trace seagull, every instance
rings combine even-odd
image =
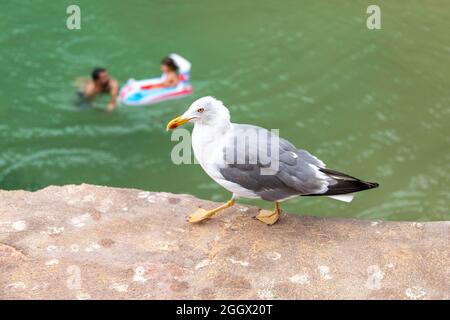
[[[234,205],[239,197],[267,200],[275,203],[274,211],[260,210],[256,218],[267,225],[272,225],[278,221],[281,213],[280,202],[300,196],[326,196],[340,201],[349,202],[353,199],[353,193],[378,187],[379,183],[363,181],[344,173],[326,168],[325,163],[307,151],[297,148],[290,142],[280,137],[276,133],[257,126],[245,124],[238,124],[230,122],[230,112],[222,102],[211,96],[206,96],[194,101],[184,114],[171,120],[167,125],[167,130],[174,129],[189,122],[194,124],[192,135],[192,146],[195,157],[205,172],[217,183],[232,193],[232,198],[224,204],[212,210],[206,210],[199,207],[187,220],[193,224],[209,218],[221,211]]]

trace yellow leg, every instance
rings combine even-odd
[[[235,201],[233,197],[232,199],[227,202],[224,204],[214,209],[208,211],[202,208],[198,208],[194,213],[189,216],[189,220],[187,220],[191,223],[196,223],[202,221],[211,217],[216,214],[216,213],[234,205]]]
[[[256,216],[256,220],[257,219],[264,223],[268,225],[272,225],[276,223],[280,217],[281,211],[279,204],[280,203],[276,201],[275,203],[275,207],[274,211],[262,210],[260,210],[260,213]]]

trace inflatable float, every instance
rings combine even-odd
[[[163,74],[161,77],[143,80],[139,80],[129,79],[125,85],[120,90],[118,99],[120,103],[130,106],[150,105],[159,102],[182,97],[189,95],[193,92],[193,88],[189,82],[189,78],[191,66],[191,63],[187,60],[179,55],[175,54],[170,54],[169,57],[172,58],[178,67],[179,81],[178,85],[174,87],[159,87],[157,86],[165,80]]]

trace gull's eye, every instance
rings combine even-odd
[[[197,109],[198,114],[199,113],[202,113],[204,110],[204,108],[201,108]]]

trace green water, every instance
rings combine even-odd
[[[215,95],[230,107],[233,121],[280,129],[280,135],[320,157],[330,167],[381,184],[379,189],[359,194],[351,205],[324,198],[295,199],[283,204],[287,211],[310,215],[409,220],[449,220],[450,146],[450,3],[446,1],[376,1],[382,12],[382,30],[370,31],[366,28],[366,8],[372,1],[200,1],[36,1],[20,1],[2,0],[0,4],[0,64],[2,75],[0,82],[0,188],[36,190],[46,186],[85,183],[192,194],[207,199],[225,201],[230,194],[218,186],[196,165],[175,166],[169,158],[173,143],[164,127],[170,119],[183,112],[194,99],[206,95]],[[192,77],[195,95],[146,107],[120,108],[111,114],[100,110],[108,101],[106,96],[96,101],[96,108],[81,110],[74,106],[74,80],[89,73],[93,66],[106,66],[122,85],[130,76],[139,79],[159,75],[159,59],[171,52],[180,53],[193,62]],[[66,6],[77,3],[81,8],[81,30],[66,30]],[[258,206],[271,207],[269,203],[254,201]]]

